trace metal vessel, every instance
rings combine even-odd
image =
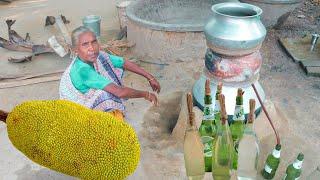
[[[259,7],[244,3],[222,3],[212,6],[211,11],[212,9],[213,14],[211,18],[205,26],[204,31],[206,39],[207,46],[217,53],[226,55],[231,56],[239,56],[249,54],[254,52],[260,49],[262,43],[266,35],[266,30],[260,20],[260,15],[262,14],[262,10]]]

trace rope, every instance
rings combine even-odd
[[[269,120],[269,122],[275,134],[276,138],[277,144],[280,144],[280,139],[278,133],[275,128],[269,115],[265,107],[266,106],[264,106],[259,94],[258,93],[254,84],[252,84],[252,86],[257,96],[262,108],[266,115],[268,120]]]

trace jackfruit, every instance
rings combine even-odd
[[[27,101],[17,106],[8,115],[6,120],[1,120],[7,123],[7,129],[9,138],[13,145],[30,159],[41,165],[60,172],[83,179],[123,179],[135,171],[140,158],[140,147],[137,136],[133,128],[119,117],[109,113],[89,109],[85,107],[66,100],[45,100],[43,101]]]

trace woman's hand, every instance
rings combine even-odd
[[[146,78],[148,79],[150,85],[155,92],[159,93],[161,88],[159,82],[150,74],[136,64],[132,62],[128,61],[130,60],[125,60],[124,65],[123,64],[124,69],[128,70],[137,74],[141,75]]]
[[[155,105],[158,106],[158,100],[157,96],[153,93],[146,91],[142,91],[130,88],[129,87],[119,86],[113,83],[109,83],[104,89],[106,91],[120,98],[143,98],[151,102]]]
[[[158,103],[158,99],[156,95],[154,93],[146,92],[145,99],[151,102],[156,106],[160,105]]]
[[[157,92],[158,94],[160,92],[161,88],[159,83],[153,76],[152,78],[148,80],[151,87],[152,87],[153,91]]]

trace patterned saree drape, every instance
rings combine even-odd
[[[87,107],[91,109],[99,110],[107,112],[107,111],[118,110],[124,112],[125,108],[123,104],[123,100],[117,97],[112,94],[102,90],[96,89],[91,89],[86,93],[84,94],[77,90],[73,85],[70,76],[70,71],[75,59],[74,59],[66,70],[63,74],[60,83],[59,91],[60,99],[64,99],[72,101],[78,103]],[[110,79],[117,85],[122,86],[121,77],[122,79],[123,70],[119,68],[115,68],[112,64],[107,53],[100,51],[99,55],[96,62],[94,65],[95,70],[103,76]]]

